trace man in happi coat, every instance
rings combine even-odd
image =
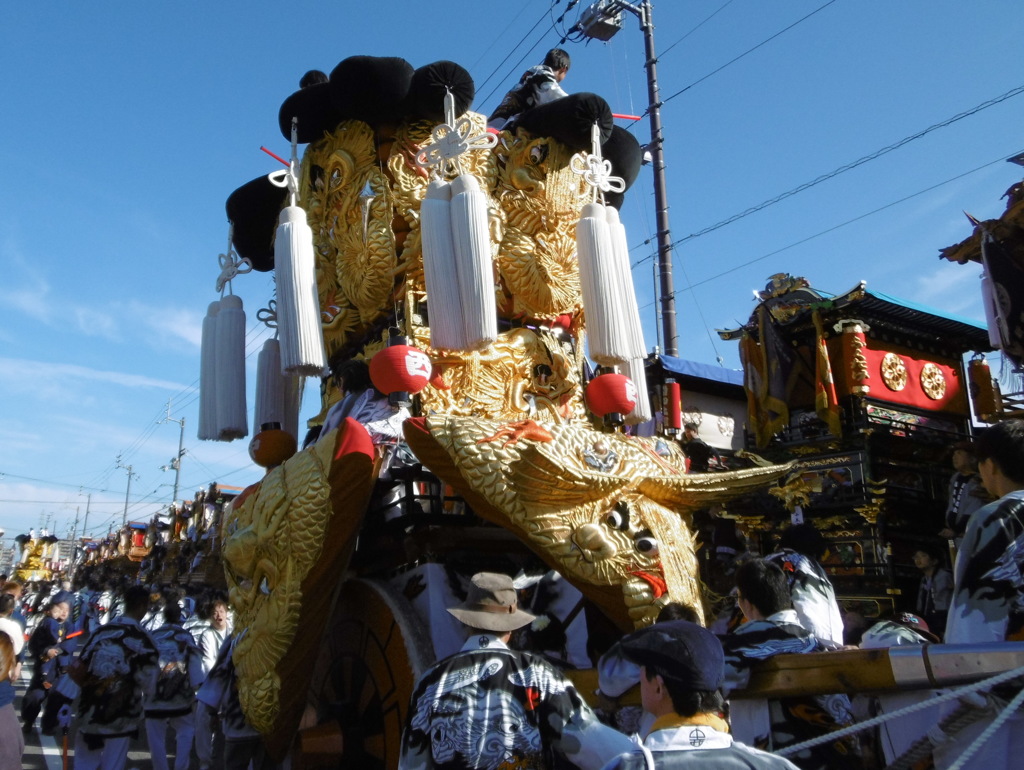
[[[473,576],[465,602],[447,610],[468,628],[469,638],[459,652],[441,661],[426,672],[415,688],[403,737],[399,767],[403,770],[493,770],[519,768],[599,767],[631,745],[625,736],[601,724],[571,682],[544,657],[508,648],[511,632],[533,622],[534,616],[518,608],[516,589],[508,575],[482,572]]]

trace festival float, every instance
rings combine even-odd
[[[473,111],[474,83],[463,67],[446,60],[415,68],[403,59],[354,56],[284,99],[278,121],[293,150],[283,170],[248,181],[227,197],[228,243],[203,328],[199,438],[227,441],[248,437],[244,374],[245,308],[230,287],[251,270],[275,273],[276,294],[256,316],[277,332],[261,351],[251,456],[267,473],[224,508],[218,546],[236,620],[235,664],[242,710],[273,756],[314,764],[394,768],[413,683],[431,663],[459,649],[462,639],[444,609],[462,597],[467,579],[482,568],[518,575],[527,607],[562,632],[561,653],[583,693],[594,692],[593,655],[627,631],[648,624],[670,600],[709,610],[699,573],[693,513],[714,505],[734,506],[736,520],[754,537],[798,514],[827,525],[841,557],[833,567],[877,613],[895,605],[901,587],[894,565],[921,530],[910,503],[935,513],[941,449],[970,426],[962,353],[987,349],[977,326],[914,310],[862,287],[830,297],[787,275],[773,276],[749,325],[722,334],[742,344],[751,449],[732,460],[732,470],[689,474],[678,441],[680,395],[660,363],[651,384],[618,206],[639,172],[642,150],[597,94],[575,94],[522,113],[511,130],[489,130],[484,116]],[[791,692],[884,691],[950,684],[1019,665],[972,651],[937,651],[917,679],[883,650],[830,658],[781,656],[752,681],[748,695],[772,698]],[[343,396],[328,367],[362,359],[402,423],[400,437],[384,440],[350,417],[306,441],[297,416],[304,378],[319,378],[322,411],[307,423],[314,435]],[[642,438],[629,427],[650,422],[655,410],[665,415],[660,434]],[[791,377],[777,383],[780,360]]]

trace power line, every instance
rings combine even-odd
[[[775,204],[848,171],[891,152],[938,129],[943,128],[1024,92],[1024,84],[1011,90],[909,136],[829,172],[727,218],[715,224],[676,240],[670,245],[673,247],[710,233]],[[651,254],[633,263],[633,268],[650,259],[656,258],[657,254]],[[648,240],[632,248],[649,244]]]
[[[728,0],[724,4],[691,29],[680,38],[658,54],[659,59],[690,36],[705,24],[731,4],[735,0]]]
[[[560,0],[553,0],[550,6],[544,12],[538,20],[522,38],[512,48],[485,79],[479,84],[478,89],[482,89],[512,56],[516,51],[534,31],[539,26],[543,23],[548,14]],[[498,88],[496,86],[481,102],[486,101],[494,92]]]
[[[673,94],[662,100],[663,104],[668,102],[740,60],[812,17],[837,1],[838,0],[829,0],[827,2],[810,13],[744,52],[735,57],[724,64]]]
[[[994,160],[933,185],[912,194],[886,204],[856,217],[850,219],[751,260],[729,268],[717,274],[677,290],[677,295],[685,291],[691,291],[696,288],[744,268],[801,245],[873,215],[927,193],[998,163],[1005,162],[1007,156],[1003,155]],[[644,309],[656,303],[651,302],[644,305]]]

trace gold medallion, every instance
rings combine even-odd
[[[904,363],[900,357],[894,353],[889,352],[883,358],[881,364],[881,373],[884,384],[892,391],[900,391],[904,389],[907,383],[908,377],[907,369]]]

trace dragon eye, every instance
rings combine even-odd
[[[547,145],[536,145],[529,150],[530,161],[535,164],[540,164],[548,157],[548,149]]]
[[[624,518],[620,512],[616,510],[612,510],[606,517],[605,521],[607,525],[615,529],[621,529],[624,522]]]
[[[607,516],[605,520],[610,527],[621,530],[625,530],[629,528],[630,509],[628,503],[624,501],[619,501],[614,508]]]
[[[649,556],[656,556],[659,551],[659,546],[658,542],[655,538],[648,536],[644,536],[637,539],[635,543],[637,550],[643,554]]]

